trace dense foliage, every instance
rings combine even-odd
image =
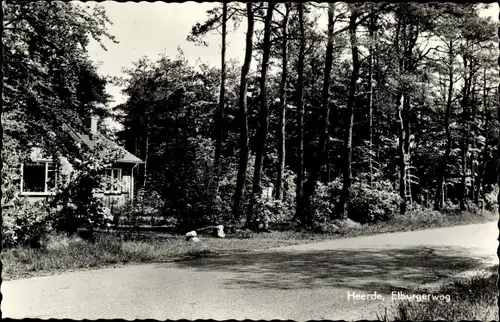
[[[496,108],[498,76],[496,70],[496,23],[479,15],[484,5],[451,3],[303,3],[250,4],[230,3],[207,12],[207,21],[196,24],[187,39],[203,46],[205,34],[222,30],[222,49],[228,47],[224,36],[243,21],[247,21],[245,62],[227,61],[222,52],[220,68],[200,61],[188,62],[180,49],[176,57],[142,58],[125,71],[125,77],[115,80],[128,99],[110,113],[124,126],[116,137],[132,153],[144,160],[135,179],[137,199],[121,210],[127,216],[154,216],[154,222],[175,223],[182,229],[195,229],[211,224],[247,224],[247,228],[256,229],[258,224],[295,222],[304,228],[324,227],[347,218],[363,223],[387,220],[414,209],[471,210],[495,206],[487,163],[493,158],[498,142]],[[6,6],[4,40],[5,64],[3,185],[3,205],[16,199],[15,188],[19,183],[18,163],[26,159],[29,143],[44,144],[55,156],[65,154],[74,161],[78,156],[60,130],[64,122],[83,130],[82,122],[88,115],[110,115],[105,87],[107,80],[98,75],[85,50],[90,39],[114,38],[106,32],[107,17],[99,5],[92,11],[73,3],[51,2],[13,3]],[[55,197],[51,209],[54,228],[75,231],[69,220],[78,216],[96,224],[107,213],[92,193],[101,183],[96,179],[107,161],[85,157],[73,182]],[[7,221],[12,237],[24,219],[35,215],[31,209]],[[328,22],[324,31],[320,26],[323,17]]]
[[[310,175],[318,171],[317,182],[311,186],[313,193],[307,216],[319,222],[345,217],[344,210],[350,218],[362,222],[385,220],[412,208],[414,204],[443,210],[450,202],[463,209],[482,203],[490,187],[482,180],[485,161],[492,159],[497,141],[495,108],[495,22],[478,14],[482,6],[474,4],[338,4],[333,7],[332,31],[329,36],[316,26],[322,5],[276,5],[269,23],[267,3],[258,3],[253,8],[254,18],[264,26],[254,36],[253,54],[257,68],[248,75],[248,114],[242,115],[238,103],[240,70],[236,63],[224,61],[224,116],[220,131],[216,120],[220,107],[221,70],[201,63],[187,62],[181,52],[175,59],[163,56],[155,62],[143,58],[130,69],[124,83],[128,101],[119,107],[125,129],[119,134],[130,150],[147,161],[139,181],[142,188],[159,194],[164,202],[163,214],[176,216],[190,228],[210,223],[239,220],[231,210],[235,176],[239,165],[242,118],[247,118],[251,161],[263,151],[262,177],[257,177],[260,189],[255,189],[255,171],[249,164],[241,209],[246,209],[252,192],[268,193],[270,188],[281,187],[269,200],[258,197],[247,219],[281,222],[304,218],[296,204],[297,167],[303,163],[305,174],[300,184],[315,179]],[[203,36],[218,29],[224,21],[221,6],[207,12],[207,21],[196,25],[188,39],[203,45]],[[321,89],[326,59],[331,59],[323,44],[331,37],[332,70],[328,75],[327,102],[328,114],[324,114],[324,93]],[[262,74],[263,54],[266,23],[270,24],[270,74]],[[237,23],[249,17],[241,4],[235,3],[226,8],[229,18]],[[215,143],[222,134],[222,171],[214,169]],[[318,127],[324,120],[323,115],[328,115],[326,139]],[[265,82],[267,110],[262,104],[262,76]],[[300,105],[305,108],[304,121],[300,122]],[[299,76],[297,69],[302,57],[303,73]],[[303,134],[303,153],[299,149],[301,130]],[[355,62],[359,70],[353,75],[352,67]],[[298,54],[304,41],[304,57]],[[283,52],[287,55],[288,63],[283,65]],[[263,135],[267,138],[267,145],[261,146]],[[280,141],[284,125],[284,146]],[[303,97],[297,94],[302,85]],[[217,189],[212,189],[213,182],[217,182]]]
[[[56,1],[52,2],[28,2],[14,1],[4,5],[3,51],[4,57],[3,63],[4,77],[2,122],[3,126],[2,175],[2,209],[5,213],[2,228],[6,245],[19,244],[37,244],[41,235],[47,230],[59,228],[71,232],[77,228],[56,224],[66,220],[69,212],[73,216],[83,215],[89,218],[100,215],[99,206],[86,190],[93,190],[94,181],[86,189],[80,186],[83,178],[95,175],[90,169],[81,169],[76,181],[71,182],[72,186],[56,196],[61,207],[51,207],[47,204],[29,205],[19,195],[21,164],[30,160],[31,146],[41,147],[57,160],[63,155],[73,162],[83,159],[84,163],[91,161],[76,148],[73,140],[69,139],[63,126],[68,125],[80,131],[87,131],[83,121],[91,115],[107,115],[105,106],[110,99],[105,90],[106,79],[98,75],[96,67],[88,56],[86,48],[92,38],[99,42],[104,38],[114,38],[106,32],[108,20],[103,9],[97,5],[92,11],[79,4]],[[97,165],[105,164],[104,160],[93,160]],[[70,201],[80,200],[76,205]]]

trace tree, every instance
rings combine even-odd
[[[276,224],[298,219],[304,228],[323,229],[330,220],[345,217],[364,222],[383,220],[404,212],[413,204],[459,207],[461,195],[465,201],[478,199],[480,186],[484,186],[483,196],[490,188],[481,171],[486,159],[491,157],[498,138],[493,129],[498,124],[493,115],[491,91],[487,91],[496,80],[491,41],[477,35],[475,30],[489,30],[491,23],[478,18],[477,4],[347,4],[335,6],[331,4],[273,4],[272,17],[267,2],[251,6],[251,16],[237,4],[228,3],[226,19],[223,4],[207,12],[207,20],[193,28],[193,40],[200,42],[205,33],[221,30],[225,21],[248,19],[252,33],[247,33],[245,62],[226,61],[226,70],[198,62],[196,68],[183,59],[165,59],[134,66],[127,88],[130,97],[123,110],[126,132],[122,137],[131,151],[136,150],[144,159],[145,141],[149,141],[147,189],[162,195],[164,214],[173,214],[194,227],[201,223],[243,220],[242,209],[247,211],[247,224],[266,215]],[[275,201],[264,202],[259,198],[263,187],[276,182]],[[318,19],[327,7],[329,28],[323,33]],[[252,53],[258,61],[257,72],[250,72]],[[225,94],[221,94],[222,75],[226,75]],[[222,121],[220,117],[221,97],[225,95]],[[219,192],[214,186],[219,180]],[[460,189],[467,187],[467,195]],[[464,71],[464,54],[467,66]]]
[[[247,98],[247,79],[251,63],[253,44],[254,20],[254,16],[252,3],[247,3],[247,22],[246,45],[244,61],[242,68],[239,92],[239,101],[238,103],[240,111],[239,120],[240,118],[240,145],[238,173],[234,196],[233,215],[236,220],[241,220],[240,214],[241,200],[243,196],[246,174],[248,163],[249,142],[248,133],[248,121]]]
[[[16,2],[5,7],[5,20],[4,50],[6,58],[5,74],[7,78],[5,93],[8,113],[18,110],[29,116],[25,135],[35,135],[41,140],[51,131],[59,133],[58,128],[64,121],[81,128],[83,118],[91,113],[104,115],[106,111],[103,106],[109,99],[104,90],[106,81],[97,75],[96,68],[90,61],[85,51],[91,37],[99,41],[104,37],[115,39],[106,32],[108,20],[102,8],[98,6],[91,12],[78,5],[60,2],[54,3],[26,3]]]
[[[369,84],[368,88],[369,94],[369,108],[368,106],[369,112],[369,181],[371,186],[373,179],[373,98],[374,94],[373,85],[373,63],[374,50],[373,48],[374,36],[375,20],[373,16],[370,20],[369,32],[370,34],[369,54],[368,60],[369,58],[369,74],[368,79]]]
[[[300,2],[297,4],[299,17],[300,41],[300,47],[298,56],[297,71],[298,78],[297,91],[298,126],[298,166],[297,173],[296,196],[296,212],[295,217],[300,218],[302,210],[301,211],[301,206],[303,195],[304,169],[304,113],[305,115],[304,106],[304,75],[303,77],[304,69],[304,65],[305,43],[306,43],[304,25],[304,4]]]
[[[281,201],[283,197],[283,178],[285,167],[285,162],[286,146],[285,142],[286,138],[286,104],[287,106],[286,98],[286,94],[288,71],[287,59],[288,45],[288,35],[287,31],[288,27],[288,21],[291,9],[291,3],[285,3],[285,12],[282,22],[282,44],[281,42],[282,50],[282,72],[280,86],[280,105],[279,122],[278,157],[278,163],[276,187],[276,198]]]
[[[448,70],[448,90],[445,111],[444,123],[443,125],[446,135],[446,140],[445,151],[438,170],[438,176],[435,199],[434,202],[434,207],[437,211],[442,208],[444,203],[443,193],[446,176],[446,170],[449,160],[452,146],[452,142],[450,128],[450,124],[452,103],[454,83],[454,68],[453,63],[456,56],[454,49],[454,41],[452,38],[447,44],[446,42],[448,56],[447,63],[445,63]]]
[[[500,185],[500,140],[498,141],[497,152],[497,178],[496,182],[499,187]],[[500,95],[497,95],[497,102],[498,106],[497,110],[497,114],[499,125],[500,123]],[[497,197],[497,204],[500,205],[500,188]],[[500,259],[500,243],[498,247],[497,245],[497,257],[499,257]],[[500,217],[497,223],[497,227],[500,229]],[[497,299],[497,303],[500,303],[500,295],[498,295]],[[497,287],[500,287],[500,280],[498,281],[497,282]],[[500,277],[500,265],[497,271]],[[500,92],[500,84],[497,90],[499,94]],[[497,212],[498,210],[499,216],[500,214],[500,208],[499,206]],[[499,235],[498,239],[500,239],[500,233],[499,231]],[[499,319],[500,317],[500,312],[499,314]]]
[[[247,215],[247,223],[251,223],[253,219],[253,208],[262,190],[261,183],[261,175],[265,154],[269,123],[269,118],[268,101],[266,83],[269,60],[270,52],[270,47],[271,25],[272,17],[275,4],[269,1],[266,15],[264,27],[263,54],[260,78],[260,108],[259,127],[256,135],[258,136],[253,178],[252,193]]]
[[[353,136],[354,114],[354,108],[356,91],[356,87],[358,79],[360,66],[358,54],[358,41],[356,35],[357,26],[356,21],[359,15],[359,6],[353,5],[351,9],[351,13],[349,21],[349,31],[351,47],[353,69],[351,74],[351,78],[349,86],[349,94],[347,104],[347,112],[346,117],[347,119],[345,133],[343,157],[343,183],[338,212],[343,218],[347,218],[347,205],[349,201],[350,192],[352,181],[352,144]]]
[[[328,11],[328,30],[326,51],[325,58],[324,78],[323,82],[322,99],[322,116],[320,128],[319,141],[315,157],[315,161],[311,169],[310,175],[304,186],[304,194],[301,209],[303,223],[307,225],[311,223],[311,214],[309,213],[311,209],[311,198],[314,194],[319,174],[324,158],[329,128],[330,108],[329,94],[330,86],[330,75],[332,67],[333,51],[333,40],[334,20],[335,4],[329,2]]]
[[[18,166],[27,156],[31,144],[39,144],[54,155],[65,154],[71,158],[76,156],[71,141],[66,138],[62,125],[68,124],[82,131],[88,131],[83,122],[90,114],[107,116],[106,103],[110,100],[105,88],[107,80],[97,74],[97,70],[85,51],[91,38],[102,44],[102,38],[115,39],[106,31],[109,21],[103,8],[97,5],[91,10],[74,3],[56,2],[52,3],[44,2],[31,3],[25,2],[13,2],[3,6],[4,14],[3,52],[5,57],[3,66],[4,80],[2,121],[3,125],[3,142],[9,142],[4,146],[13,150],[3,150],[8,157],[3,159],[2,186],[15,188],[20,175]]]
[[[227,45],[226,40],[228,32],[227,29],[227,22],[232,18],[235,23],[235,28],[239,21],[239,17],[235,14],[239,11],[237,7],[229,7],[225,1],[222,5],[222,12],[219,12],[219,7],[207,11],[209,18],[202,24],[198,23],[192,28],[191,32],[187,37],[187,41],[192,41],[199,45],[208,45],[202,38],[210,32],[217,31],[221,26],[221,74],[220,79],[221,79],[219,99],[219,107],[216,113],[214,132],[214,136],[216,143],[215,147],[214,166],[216,173],[215,179],[213,183],[215,192],[214,196],[218,195],[219,184],[221,172],[221,155],[223,142],[226,135],[224,126],[225,114],[226,88],[226,49]]]
[[[227,18],[227,3],[224,2],[222,12],[222,29],[221,52],[221,83],[220,90],[219,107],[216,125],[216,142],[215,153],[214,166],[217,172],[216,179],[216,195],[218,189],[220,177],[220,163],[223,134],[222,126],[224,117],[225,95],[226,67],[225,54],[226,54]]]

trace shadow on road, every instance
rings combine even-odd
[[[247,287],[281,289],[330,287],[356,289],[368,292],[389,293],[393,291],[413,289],[427,283],[433,283],[453,276],[458,273],[469,270],[473,270],[482,266],[481,258],[471,258],[467,249],[455,247],[413,247],[396,249],[344,249],[301,252],[297,251],[284,251],[254,252],[176,262],[177,267],[187,267],[198,270],[237,273],[229,275],[226,282],[227,287]]]

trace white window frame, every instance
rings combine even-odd
[[[49,191],[48,186],[48,172],[49,164],[56,164],[52,161],[47,161],[43,160],[45,161],[26,162],[28,163],[37,164],[44,164],[44,191],[40,192],[24,191],[24,169],[25,163],[21,163],[21,171],[20,194],[26,196],[44,196],[51,195],[55,194],[55,191]],[[59,182],[59,178],[58,169],[56,169],[56,188]]]
[[[105,176],[110,180],[109,185],[106,185],[106,187],[104,191],[106,194],[121,194],[123,193],[122,180],[122,168],[106,168],[105,171]],[[114,172],[118,170],[118,177],[116,185],[117,185],[117,190],[113,189],[115,177],[114,179]],[[110,171],[111,175],[109,176],[107,172]]]

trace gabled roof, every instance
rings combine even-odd
[[[87,148],[92,149],[97,145],[97,140],[102,142],[111,150],[118,150],[121,156],[113,162],[117,163],[134,163],[132,164],[144,163],[143,161],[120,146],[115,142],[105,137],[100,133],[98,132],[91,134],[92,138],[87,134],[78,132],[68,125],[64,123],[63,129],[74,139],[76,143],[82,146],[86,146]],[[101,156],[106,157],[105,152],[101,152]]]

